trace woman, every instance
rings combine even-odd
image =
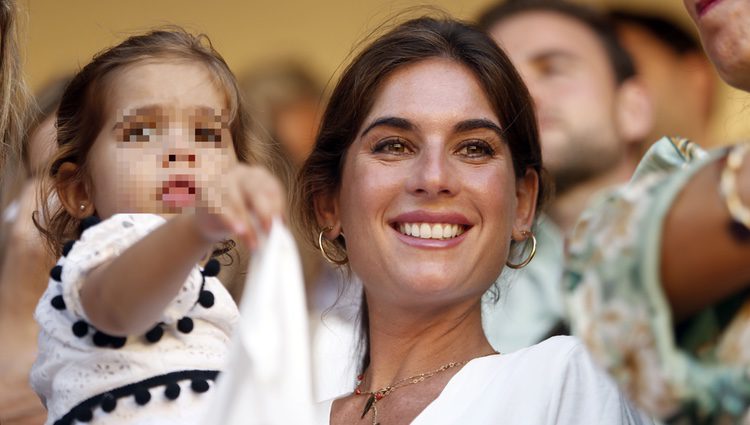
[[[606,367],[640,406],[648,412],[675,423],[750,423],[750,303],[750,157],[747,143],[707,154],[688,142],[663,139],[649,150],[629,186],[585,214],[569,247],[572,255],[567,265],[566,287],[570,292],[572,330],[584,340],[596,359]],[[742,90],[750,92],[750,3],[740,0],[684,0],[688,11],[697,25],[705,49],[724,80]]]
[[[508,59],[484,33],[450,19],[420,18],[401,24],[365,48],[345,71],[329,102],[313,152],[300,173],[299,219],[303,228],[329,261],[347,265],[363,280],[363,360],[355,391],[323,406],[322,420],[333,424],[478,423],[641,423],[641,418],[593,365],[577,341],[566,336],[506,355],[494,352],[482,331],[480,299],[506,265],[521,268],[533,258],[535,240],[530,230],[546,193],[535,116],[527,91]]]

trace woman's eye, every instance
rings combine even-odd
[[[466,142],[460,146],[457,152],[460,155],[470,158],[479,158],[489,156],[493,156],[495,153],[494,149],[486,142],[482,141],[470,141]]]
[[[410,149],[408,147],[405,142],[397,139],[389,139],[379,142],[373,149],[373,153],[380,153],[396,155],[404,155],[410,153]]]
[[[129,142],[148,142],[152,136],[156,134],[156,129],[151,127],[143,126],[136,126],[124,129],[124,141]]]
[[[196,142],[221,142],[221,129],[209,128],[196,128],[194,133]]]

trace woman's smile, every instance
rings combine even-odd
[[[397,215],[390,223],[391,227],[397,232],[399,239],[408,245],[420,248],[450,248],[455,246],[465,239],[464,235],[473,225],[463,214],[447,212],[433,212],[422,210],[417,210]]]

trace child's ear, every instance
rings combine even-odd
[[[95,207],[90,197],[84,180],[80,175],[78,165],[70,162],[65,162],[59,166],[58,172],[56,189],[60,202],[69,214],[75,218],[80,219],[93,215],[95,211]]]

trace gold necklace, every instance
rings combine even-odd
[[[376,403],[397,389],[406,386],[422,382],[446,370],[465,365],[469,361],[467,360],[460,362],[453,362],[446,364],[435,370],[411,376],[400,380],[378,390],[369,392],[363,391],[360,388],[364,379],[364,374],[360,374],[357,378],[356,387],[354,393],[356,395],[363,395],[370,394],[365,404],[361,417],[362,420],[371,409],[373,413],[372,425],[380,425],[377,420],[378,412]]]

